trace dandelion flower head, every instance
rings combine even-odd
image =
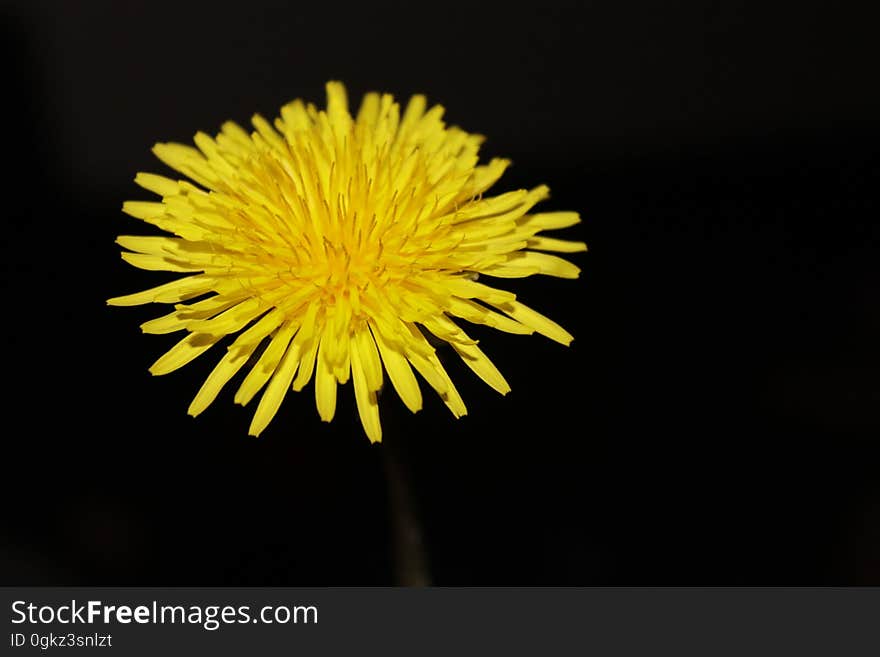
[[[423,404],[416,372],[437,392],[456,418],[466,414],[466,406],[426,336],[448,343],[474,373],[502,395],[511,390],[501,373],[458,323],[460,319],[516,334],[538,333],[567,346],[573,337],[560,326],[484,280],[544,275],[576,279],[580,269],[552,253],[585,251],[585,244],[542,236],[543,231],[568,227],[580,222],[576,212],[530,213],[549,194],[546,185],[489,196],[486,192],[501,176],[510,162],[501,158],[478,164],[482,137],[444,124],[442,106],[427,107],[424,96],[413,96],[403,111],[389,94],[367,93],[355,117],[350,114],[343,84],[328,82],[326,111],[296,100],[284,106],[274,125],[255,115],[252,134],[228,121],[214,138],[201,132],[194,137],[195,146],[161,142],[153,148],[156,157],[189,180],[139,173],[134,181],[162,200],[125,202],[123,212],[162,229],[168,236],[119,236],[123,259],[138,268],[185,274],[180,278],[145,291],[109,299],[110,305],[171,304],[172,311],[141,325],[146,334],[184,333],[184,337],[149,368],[156,376],[179,369],[230,335],[225,350],[189,407],[190,415],[202,413],[240,369],[247,370],[234,397],[242,406],[261,394],[249,429],[258,436],[270,422],[289,390],[300,391],[313,380],[318,415],[328,423],[335,417],[337,386],[352,381],[360,419],[370,441],[382,440],[377,395],[386,376],[406,406],[415,413]]]

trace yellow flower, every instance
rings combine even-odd
[[[427,332],[448,343],[483,381],[503,395],[511,389],[499,371],[453,318],[519,334],[539,333],[566,346],[573,337],[554,322],[519,302],[513,294],[476,281],[478,275],[511,279],[539,274],[576,279],[579,268],[545,251],[574,252],[587,250],[585,244],[541,236],[539,232],[578,224],[577,212],[527,213],[549,194],[547,186],[484,197],[510,163],[500,158],[478,166],[478,150],[483,138],[444,124],[440,105],[427,110],[424,96],[413,96],[403,113],[390,95],[366,94],[356,118],[351,117],[343,84],[328,82],[326,112],[296,100],[283,107],[273,126],[257,114],[252,120],[256,131],[250,135],[234,122],[225,123],[215,139],[201,132],[193,138],[198,149],[175,143],[159,143],[152,149],[160,160],[196,183],[139,172],[134,182],[162,197],[160,202],[126,201],[122,211],[177,236],[119,236],[123,259],[140,269],[185,272],[186,276],[143,292],[109,299],[110,305],[129,306],[152,302],[174,304],[174,311],[142,325],[143,332],[157,334],[185,331],[187,335],[149,369],[155,375],[170,373],[193,360],[228,335],[237,334],[189,406],[191,416],[202,412],[237,371],[259,355],[235,394],[235,402],[245,405],[265,386],[249,429],[258,436],[274,416],[289,388],[299,392],[313,377],[317,409],[322,421],[333,420],[338,385],[352,379],[360,419],[370,441],[382,440],[377,395],[383,384],[383,369],[405,405],[414,413],[422,407],[422,396],[413,368],[434,388],[457,418],[467,413],[465,405],[426,337]]]

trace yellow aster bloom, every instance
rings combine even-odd
[[[187,276],[142,292],[109,299],[110,305],[174,304],[174,311],[141,325],[145,333],[186,332],[185,337],[149,368],[156,375],[172,372],[204,353],[227,335],[237,334],[193,400],[188,413],[199,415],[252,356],[257,360],[236,391],[235,402],[245,405],[263,390],[249,430],[258,436],[274,416],[289,389],[301,391],[313,378],[317,409],[323,421],[333,420],[338,385],[352,379],[359,416],[371,442],[382,439],[377,396],[386,374],[405,405],[414,413],[422,407],[422,395],[413,369],[433,387],[456,417],[466,415],[466,406],[426,337],[426,332],[448,343],[483,381],[503,395],[511,389],[500,372],[454,318],[518,334],[538,333],[567,346],[573,337],[554,322],[519,302],[513,294],[476,281],[477,275],[509,279],[539,274],[576,279],[580,269],[562,258],[544,252],[584,252],[585,244],[546,237],[539,233],[579,223],[577,212],[528,213],[549,194],[547,186],[484,197],[510,163],[500,158],[479,166],[478,150],[483,138],[444,124],[440,105],[427,109],[425,97],[414,95],[403,112],[390,95],[366,94],[356,117],[351,117],[343,84],[328,82],[326,112],[296,100],[283,107],[273,126],[257,114],[251,134],[229,121],[214,138],[200,132],[193,138],[197,148],[175,143],[158,143],[153,150],[159,159],[194,182],[138,172],[134,182],[163,198],[159,202],[126,201],[122,211],[177,236],[119,236],[123,259],[140,269],[184,272]]]

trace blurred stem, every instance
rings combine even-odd
[[[383,451],[388,488],[394,580],[395,585],[411,587],[425,587],[431,584],[422,528],[412,490],[408,461],[397,435],[386,435],[383,439]]]

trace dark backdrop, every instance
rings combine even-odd
[[[230,389],[197,421],[184,412],[214,360],[206,357],[167,377],[151,378],[146,369],[177,338],[141,335],[138,325],[158,310],[106,308],[105,298],[151,286],[157,279],[122,263],[112,239],[143,227],[119,211],[123,200],[148,196],[131,182],[136,171],[165,171],[148,151],[155,141],[188,141],[197,130],[215,131],[229,117],[245,124],[254,110],[269,116],[294,96],[323,104],[323,83],[332,77],[347,82],[354,103],[365,90],[424,93],[446,106],[449,121],[489,136],[484,153],[515,160],[499,191],[546,182],[555,192],[545,209],[577,209],[586,221],[568,235],[589,242],[591,252],[573,258],[584,271],[579,281],[529,280],[510,284],[522,298],[554,317],[577,337],[569,350],[543,339],[474,331],[514,387],[503,399],[451,358],[446,359],[472,414],[457,422],[428,390],[424,411],[412,417],[392,394],[383,396],[383,424],[407,449],[435,579],[438,584],[880,584],[880,311],[877,210],[880,134],[875,17],[829,2],[541,2],[492,6],[470,2],[290,2],[21,2],[0,4],[3,81],[3,270],[4,418],[2,442],[0,584],[385,584],[392,580],[382,453],[360,431],[349,386],[331,426],[318,422],[311,390],[290,397],[261,439],[245,436],[252,410],[232,405]]]

